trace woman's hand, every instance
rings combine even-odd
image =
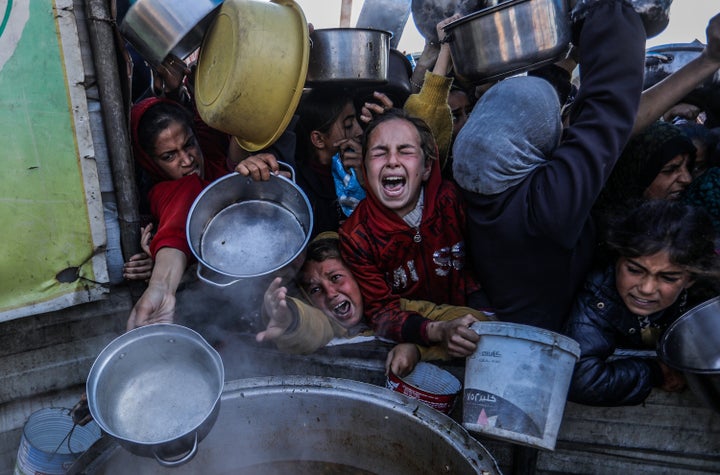
[[[657,360],[663,374],[663,382],[659,389],[670,392],[677,392],[681,390],[685,387],[686,383],[685,379],[681,372],[679,372],[671,368],[661,361]]]
[[[282,279],[278,277],[273,280],[264,294],[263,309],[263,313],[269,320],[266,329],[256,335],[256,342],[272,341],[283,335],[293,322],[294,318],[293,312],[288,308],[287,299],[287,288],[281,285]]]
[[[407,343],[402,343],[395,346],[387,355],[385,367],[385,374],[388,375],[392,373],[399,377],[404,377],[412,372],[420,359],[420,352],[415,344]]]

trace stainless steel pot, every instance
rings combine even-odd
[[[434,42],[438,41],[436,26],[439,22],[456,14],[463,16],[468,15],[491,5],[485,3],[489,0],[412,0],[411,8],[412,12],[413,20],[419,32],[427,41]]]
[[[700,42],[696,40],[694,42],[688,43],[681,43],[660,45],[650,48],[646,51],[645,66],[645,75],[644,88],[650,87],[677,71],[699,56],[706,46]],[[715,85],[720,87],[720,71],[717,71],[702,84],[698,87]]]
[[[261,293],[274,276],[293,278],[302,263],[305,249],[309,241],[313,225],[312,208],[306,195],[293,181],[281,176],[271,176],[268,181],[257,181],[234,172],[212,183],[197,197],[190,210],[186,226],[186,233],[191,250],[198,260],[197,275],[202,281],[218,287],[225,287],[240,282],[251,283],[254,279]],[[256,279],[266,277],[259,284]]]
[[[571,29],[566,0],[509,0],[492,7],[481,10],[461,18],[449,24],[445,28],[450,46],[452,59],[457,75],[471,83],[484,83],[520,73],[556,61],[567,51],[571,37]]]
[[[176,2],[172,2],[164,0],[138,0],[131,5],[120,26],[120,32],[145,60],[154,66],[159,66],[170,54],[180,59],[184,59],[201,45],[205,33],[223,0],[199,0]]]
[[[311,36],[312,45],[310,51],[306,85],[311,86],[342,83],[380,84],[386,83],[388,78],[389,45],[391,33],[380,30],[365,28],[330,28],[315,30]]]
[[[93,419],[103,431],[114,438],[125,448],[134,454],[155,459],[163,466],[174,467],[188,462],[196,455],[199,443],[209,432],[217,418],[224,381],[224,368],[220,356],[199,334],[188,328],[173,324],[153,324],[132,330],[118,337],[105,347],[92,365],[86,384],[88,406]]]
[[[476,474],[497,475],[501,473],[492,455],[457,422],[421,402],[385,388],[343,379],[295,376],[242,379],[227,383],[217,424],[204,442],[196,458],[186,465],[173,469],[167,469],[122,451],[113,452],[96,473],[113,474],[139,473],[146,474],[168,474],[231,473],[239,475],[262,475],[284,473],[373,473],[387,475],[420,474]],[[312,471],[305,470],[309,464],[322,468]]]
[[[669,366],[683,373],[691,390],[708,407],[720,413],[720,297],[716,297],[691,309],[671,324],[660,339],[658,347],[658,355]]]

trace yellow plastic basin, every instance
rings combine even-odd
[[[240,146],[251,152],[262,149],[273,143],[284,131],[291,119],[300,100],[307,74],[309,55],[309,35],[307,22],[301,9],[293,0],[273,0],[269,2],[253,0],[225,0],[203,41],[196,71],[195,100],[201,118],[211,127],[235,136]]]

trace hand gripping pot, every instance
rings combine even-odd
[[[189,462],[198,452],[198,444],[209,432],[216,420],[224,384],[224,367],[219,354],[195,331],[180,325],[159,323],[136,328],[115,339],[103,349],[92,365],[86,384],[88,406],[93,419],[104,432],[116,439],[126,449],[136,455],[155,458],[162,466],[173,467]]]

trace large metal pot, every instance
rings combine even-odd
[[[648,88],[659,82],[668,76],[676,72],[693,60],[699,57],[706,46],[697,40],[690,43],[680,43],[660,45],[647,49],[645,61],[645,73],[644,88]],[[715,85],[720,87],[720,71],[717,71],[702,84],[698,87]]]
[[[571,37],[571,30],[566,0],[510,0],[463,17],[449,24],[445,28],[450,44],[451,56],[458,76],[472,83],[481,83],[496,80],[556,61],[567,51]]]
[[[195,331],[176,324],[153,324],[132,330],[118,337],[105,347],[93,363],[86,384],[86,390],[90,414],[100,428],[133,454],[154,458],[163,466],[174,467],[190,461],[198,452],[198,444],[209,432],[217,418],[224,381],[224,367],[219,354]]]
[[[205,33],[223,0],[197,0],[181,2],[174,2],[163,0],[138,0],[131,5],[120,26],[120,32],[145,60],[154,66],[159,66],[170,55],[183,59],[198,48],[201,44]]]
[[[282,176],[274,175],[267,181],[257,181],[234,172],[212,183],[197,197],[190,210],[186,226],[186,233],[191,250],[198,260],[197,275],[203,281],[217,287],[225,287],[240,282],[256,285],[261,294],[271,279],[276,276],[293,278],[302,263],[305,249],[309,241],[313,225],[312,208],[306,195],[294,182]]]
[[[329,28],[315,30],[311,36],[312,44],[310,53],[306,85],[311,86],[342,83],[379,84],[385,84],[388,78],[389,46],[391,32],[366,28]]]
[[[670,325],[659,341],[658,354],[667,365],[683,373],[691,390],[708,407],[720,413],[720,297],[716,297],[691,309]]]
[[[186,465],[170,470],[122,451],[114,451],[96,473],[113,474],[166,474],[231,473],[239,475],[263,475],[285,473],[373,473],[386,475],[421,474],[477,474],[496,475],[501,472],[490,453],[454,420],[419,401],[381,387],[343,379],[295,376],[254,378],[227,382],[217,423],[194,460]]]
[[[195,78],[195,100],[200,117],[210,126],[234,136],[242,148],[249,151],[261,150],[274,142],[285,130],[292,118],[300,100],[307,73],[309,52],[308,26],[302,10],[293,0],[225,0],[209,29],[201,46]]]

